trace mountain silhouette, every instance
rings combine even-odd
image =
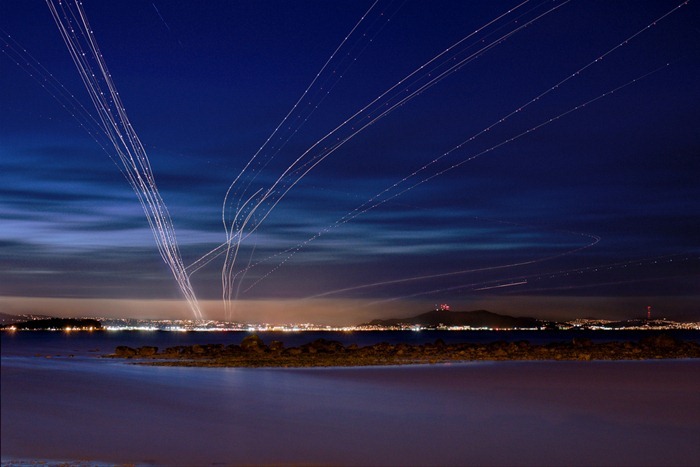
[[[468,326],[476,328],[482,327],[495,328],[536,328],[542,326],[542,322],[536,319],[528,317],[514,317],[495,313],[484,310],[466,311],[457,311],[433,310],[413,317],[405,318],[383,319],[375,319],[363,325],[370,325],[381,326],[418,325],[425,327],[452,326]]]

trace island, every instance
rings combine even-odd
[[[468,343],[448,344],[439,339],[432,343],[416,345],[380,343],[361,347],[354,344],[346,346],[336,340],[318,339],[300,346],[286,348],[281,341],[273,341],[267,344],[258,336],[254,334],[244,338],[240,345],[207,344],[169,347],[161,351],[155,346],[144,346],[137,348],[118,346],[114,353],[105,357],[130,359],[141,365],[215,367],[330,367],[422,364],[498,360],[640,360],[674,358],[700,358],[700,344],[695,342],[683,342],[664,334],[648,336],[637,342],[617,342],[595,343],[585,338],[575,338],[568,342],[555,342],[542,345],[533,345],[526,341],[510,342],[499,341],[487,344]]]
[[[102,326],[101,322],[95,319],[51,318],[44,319],[35,319],[8,324],[0,326],[0,328],[7,330],[55,331],[57,330],[66,331],[76,330],[87,331],[102,330]]]
[[[426,329],[452,328],[469,329],[545,329],[550,323],[530,317],[515,317],[507,315],[494,313],[486,310],[464,311],[450,311],[449,306],[444,304],[439,308],[408,318],[376,319],[359,326],[369,329],[375,328],[380,329],[393,329],[398,330],[415,328]]]

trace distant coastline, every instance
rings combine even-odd
[[[535,331],[564,330],[650,330],[658,331],[669,330],[700,330],[700,322],[681,322],[664,319],[641,318],[618,321],[593,318],[581,318],[565,321],[544,320],[528,317],[515,317],[482,310],[468,311],[453,311],[437,309],[408,318],[377,319],[361,324],[345,326],[334,326],[311,323],[292,323],[280,324],[258,323],[243,323],[213,320],[153,319],[89,317],[77,318],[60,318],[38,315],[11,315],[0,313],[0,329],[12,331],[19,330],[92,331],[96,330],[123,331],[131,330],[160,331],[228,331],[259,332],[334,331],[343,332],[366,331],[415,331],[430,330],[453,331],[531,330]]]
[[[53,331],[57,330],[66,331],[97,331],[102,330],[102,325],[99,320],[92,318],[83,318],[79,319],[67,318],[42,318],[15,322],[7,325],[3,325],[2,329],[14,331],[16,330],[21,331],[29,330],[32,331]]]

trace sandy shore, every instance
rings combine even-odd
[[[155,465],[623,465],[696,465],[700,455],[700,360],[576,362],[523,361],[389,367],[268,369],[226,368],[169,368],[126,365],[117,360],[81,359],[2,358],[2,457],[5,462],[15,459],[73,459],[116,464]]]

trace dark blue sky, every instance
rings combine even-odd
[[[444,301],[459,309],[485,308],[518,315],[637,317],[651,304],[660,316],[700,319],[700,3],[692,0],[657,22],[681,1],[610,1],[528,2],[454,48],[387,95],[381,94],[446,49],[520,4],[516,1],[409,1],[376,3],[260,156],[251,189],[266,188],[309,148],[305,161],[322,156],[324,147],[350,136],[365,123],[472,53],[473,58],[351,138],[300,179],[241,246],[236,271],[254,264],[234,285],[240,305],[234,318],[350,322],[372,315],[412,315]],[[84,8],[129,117],[148,154],[160,192],[171,214],[184,261],[188,265],[226,240],[220,213],[227,188],[282,120],[372,3],[361,1],[177,1],[130,1],[84,3]],[[173,317],[188,313],[173,277],[159,256],[137,197],[112,161],[103,135],[85,130],[85,115],[97,116],[44,1],[6,1],[0,4],[0,216],[0,307],[9,312],[77,313],[88,302],[96,314],[164,315],[162,303],[170,303]],[[221,256],[190,277],[207,316],[221,317]],[[313,144],[379,96],[377,107],[354,118],[318,147]]]

